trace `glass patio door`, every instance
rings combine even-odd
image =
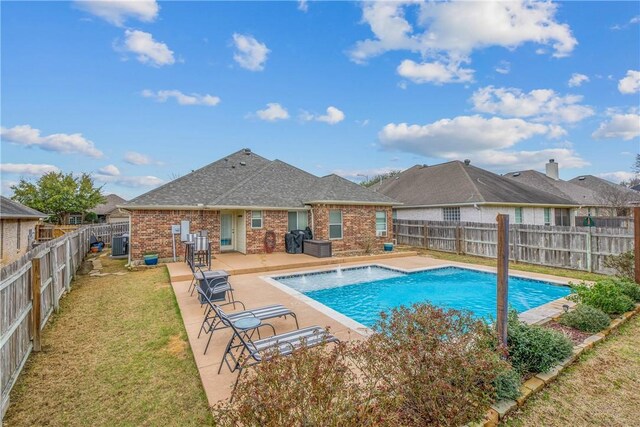
[[[220,251],[230,250],[234,250],[233,239],[233,214],[226,213],[221,215],[221,220],[220,243]]]

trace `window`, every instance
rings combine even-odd
[[[516,207],[515,210],[515,223],[518,224],[522,224],[523,220],[523,208],[521,207]]]
[[[263,227],[263,212],[261,211],[251,211],[251,228],[254,229],[258,229]]]
[[[308,225],[308,213],[305,211],[288,211],[288,231],[297,230],[304,230]]]
[[[460,207],[447,207],[443,208],[443,220],[446,221],[460,221]]]
[[[551,216],[550,212],[550,208],[544,208],[544,225],[551,225],[551,221],[550,216]]]
[[[570,226],[570,218],[569,209],[565,208],[555,208],[555,225],[558,226]]]
[[[82,215],[70,215],[69,220],[69,225],[80,225],[82,222]]]
[[[376,211],[376,236],[379,237],[386,237],[387,235],[387,213],[384,211]]]
[[[21,231],[21,222],[18,218],[17,225],[17,236],[16,234],[17,244],[16,249],[20,249]]]
[[[343,237],[342,213],[341,210],[329,210],[329,239],[342,239]]]

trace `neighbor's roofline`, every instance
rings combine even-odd
[[[304,204],[315,205],[350,205],[373,206],[394,206],[401,205],[401,203],[395,202],[371,202],[355,201],[333,200],[312,200],[310,201],[305,201]]]
[[[511,203],[489,202],[466,202],[464,203],[434,204],[432,205],[412,205],[398,206],[399,209],[422,208],[454,207],[479,206],[510,206],[517,207],[521,206],[540,207],[585,207],[589,205],[569,204],[558,204],[536,203]]]
[[[8,214],[0,213],[0,219],[43,219],[48,217],[49,215],[39,215],[17,214]]]
[[[203,205],[127,205],[119,205],[118,208],[128,211],[135,210],[212,210],[276,210],[280,211],[285,210],[309,210],[309,207],[284,207],[262,206],[240,206],[218,205],[206,205],[202,204]]]

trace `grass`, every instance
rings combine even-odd
[[[512,270],[522,271],[566,277],[583,281],[593,281],[608,277],[600,274],[587,272],[583,271],[541,266],[537,265],[522,263],[510,262],[508,267]],[[451,261],[496,267],[496,260],[494,259],[468,255],[459,255],[451,253],[422,249],[416,249],[420,255],[426,255],[433,258]]]
[[[636,316],[606,341],[582,356],[578,362],[560,375],[557,380],[531,399],[521,408],[509,417],[507,425],[516,427],[533,426],[591,426],[595,425],[610,426],[624,426],[637,425],[640,405],[640,395],[637,390],[640,379],[640,317]]]
[[[11,394],[11,403],[4,420],[7,426],[26,425],[110,426],[121,425],[212,425],[213,421],[188,342],[166,269],[156,268],[117,276],[113,275],[101,277],[78,276],[71,293],[61,300],[61,311],[54,316],[43,332],[43,351],[32,355]],[[101,256],[105,272],[124,271],[125,260],[112,260]]]

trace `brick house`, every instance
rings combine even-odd
[[[15,260],[31,249],[31,245],[35,238],[35,226],[48,216],[47,215],[0,195],[0,265],[7,265]]]
[[[243,149],[142,195],[118,207],[128,212],[130,217],[130,250],[132,259],[140,259],[145,252],[157,251],[162,259],[172,256],[172,237],[170,226],[188,219],[191,231],[207,230],[214,253],[233,251],[248,254],[265,253],[264,240],[267,231],[274,231],[276,236],[276,252],[285,252],[284,235],[291,230],[310,227],[315,239],[331,240],[333,251],[360,250],[367,241],[381,245],[392,238],[392,208],[397,202],[336,175],[318,177],[279,160],[268,160],[247,149]]]

